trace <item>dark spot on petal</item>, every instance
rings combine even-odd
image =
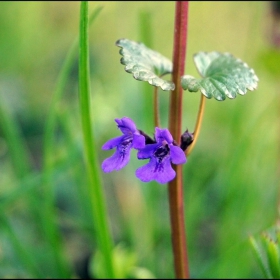
[[[160,163],[164,160],[165,157],[169,155],[170,149],[168,145],[168,144],[164,145],[163,145],[156,149],[155,153],[154,151],[154,155],[157,159],[157,162]]]
[[[120,144],[118,148],[120,153],[121,158],[123,159],[127,153],[130,149],[132,145],[133,137],[131,135],[127,135]]]
[[[154,171],[155,172],[159,172],[163,171],[163,165],[160,163],[156,163],[156,165]]]

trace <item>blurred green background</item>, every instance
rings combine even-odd
[[[78,52],[62,97],[56,105],[57,111],[54,148],[47,149],[43,141],[58,75],[69,49],[79,32],[79,2],[15,2],[5,1],[0,3],[0,278],[26,278],[30,277],[53,278],[69,275],[73,278],[95,277],[93,257],[96,251],[96,241],[93,232],[94,225],[89,208],[83,153],[81,125],[78,97]],[[241,59],[254,69],[260,81],[257,90],[231,100],[220,102],[213,99],[206,101],[206,108],[200,137],[184,168],[185,217],[191,278],[262,278],[261,271],[257,265],[248,240],[250,234],[255,236],[274,226],[278,218],[280,97],[280,46],[275,40],[280,23],[277,17],[271,12],[269,1],[224,2],[190,2],[186,68],[184,73],[199,77],[191,57],[198,51],[215,51],[228,52]],[[175,2],[115,2],[94,1],[89,4],[90,12],[99,7],[103,8],[90,28],[90,52],[92,103],[92,124],[100,163],[113,152],[101,150],[101,146],[109,139],[119,135],[114,119],[127,116],[133,119],[139,128],[152,135],[153,116],[148,116],[144,101],[144,94],[152,94],[153,87],[133,79],[120,63],[119,49],[114,43],[121,38],[145,42],[147,46],[172,59]],[[115,245],[121,245],[124,263],[143,268],[138,277],[174,278],[168,207],[167,186],[154,183],[144,184],[134,177],[135,169],[144,164],[135,159],[135,150],[133,154],[130,164],[120,171],[107,174],[101,173],[110,227]],[[193,131],[199,102],[199,93],[184,92],[183,128]],[[162,127],[167,127],[169,93],[160,91]],[[50,170],[44,167],[44,158],[50,161]],[[48,185],[43,180],[50,177]],[[51,241],[48,236],[56,236]],[[54,235],[46,233],[53,230]]]

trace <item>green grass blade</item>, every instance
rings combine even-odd
[[[97,161],[93,135],[91,127],[90,100],[90,80],[89,57],[88,21],[88,1],[82,1],[80,8],[80,42],[79,65],[79,93],[80,109],[82,125],[84,148],[84,154],[87,171],[89,178],[89,192],[93,213],[94,220],[96,227],[96,235],[99,248],[103,255],[105,268],[104,269],[107,274],[107,278],[114,278],[114,272],[112,258],[112,242],[109,230],[104,200],[104,195],[102,191],[102,186],[101,177],[99,173],[99,168]]]
[[[273,278],[278,279],[280,278],[280,272],[279,255],[279,251],[277,243],[271,239],[269,239],[267,244],[267,248],[268,260],[269,265]]]
[[[25,143],[20,134],[19,128],[14,118],[2,99],[0,101],[0,124],[2,127],[8,147],[11,158],[12,163],[14,167],[15,172],[18,178],[23,178],[31,169],[31,167]]]
[[[255,255],[260,268],[261,268],[263,274],[265,278],[270,279],[272,278],[265,262],[262,256],[261,251],[254,237],[252,236],[250,236],[249,240],[252,247],[253,251]]]
[[[0,195],[0,213],[13,206],[18,200],[27,199],[27,195],[30,199],[36,192],[38,186],[42,180],[43,174],[39,173],[31,173],[28,175],[14,186],[11,186],[11,190],[4,194]],[[57,173],[63,173],[74,167],[74,168],[78,165],[77,161],[73,161],[80,155],[80,150],[76,147],[70,147],[70,151],[68,156],[74,159],[70,161],[62,161],[56,162],[53,166],[52,172],[50,174],[50,180],[54,180],[53,179]],[[39,204],[42,202],[38,199],[37,204]]]
[[[5,215],[1,215],[0,217],[1,229],[5,231],[7,234],[12,243],[17,255],[18,259],[20,259],[23,265],[30,274],[29,276],[32,278],[44,278],[39,268],[37,267],[33,257],[30,253],[30,252],[22,243],[13,229],[12,225],[9,222]]]
[[[71,71],[78,53],[78,37],[73,43],[67,54],[66,58],[58,77],[52,100],[48,117],[46,124],[44,137],[43,180],[45,188],[44,214],[45,216],[43,224],[48,241],[53,249],[53,252],[57,269],[61,277],[70,277],[70,270],[64,259],[62,252],[61,241],[61,237],[55,221],[56,213],[54,204],[55,198],[52,180],[52,171],[54,167],[52,163],[52,155],[54,148],[54,134],[57,116],[57,112],[59,107],[59,102],[61,99]],[[102,8],[99,7],[95,9],[90,18],[90,24],[94,21]]]
[[[44,158],[45,164],[48,168],[50,164],[49,154],[50,156],[54,146],[53,139],[54,131],[55,127],[55,123],[57,115],[56,113],[58,109],[59,101],[61,100],[63,92],[65,88],[71,71],[78,53],[78,37],[73,43],[67,54],[65,61],[59,74],[54,93],[51,103],[50,109],[49,116],[47,120],[44,139]],[[102,9],[102,6],[95,9],[90,17],[89,21],[90,25],[96,18]]]

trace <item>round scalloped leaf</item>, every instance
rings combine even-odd
[[[175,86],[173,82],[167,81],[159,77],[162,75],[171,73],[173,67],[171,61],[160,54],[146,47],[143,43],[139,43],[126,39],[121,39],[116,42],[116,45],[120,47],[120,54],[122,55],[121,62],[125,67],[125,71],[132,74],[134,78],[140,81],[146,81],[150,84],[162,88],[162,90],[174,90]]]
[[[231,99],[236,98],[237,94],[238,93],[242,95],[246,94],[247,89],[252,91],[257,88],[258,78],[252,68],[249,68],[247,64],[228,53],[210,52],[211,53],[200,52],[194,55],[194,61],[198,71],[203,78],[201,79],[197,79],[189,75],[182,76],[181,82],[183,89],[192,92],[197,92],[198,90],[209,99],[213,97],[217,100],[221,101],[226,99],[226,97]]]

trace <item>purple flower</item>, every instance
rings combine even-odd
[[[186,158],[185,154],[181,148],[177,146],[173,145],[173,138],[168,129],[161,129],[157,127],[155,129],[155,138],[157,143],[151,144],[146,145],[143,149],[139,150],[137,155],[138,159],[150,159],[149,163],[141,167],[136,170],[136,175],[140,180],[144,182],[148,182],[154,180],[162,184],[166,183],[172,180],[176,175],[176,174],[171,165],[171,163],[176,164],[182,164],[186,162]]]
[[[116,147],[116,152],[110,157],[104,160],[102,164],[102,168],[104,172],[110,172],[114,170],[119,170],[125,166],[129,162],[130,156],[130,149],[132,148],[136,149],[140,149],[145,147],[145,137],[137,130],[136,126],[132,120],[126,116],[121,119],[115,119],[118,127],[124,135],[112,139],[106,142],[102,147],[103,150],[107,150],[112,149]]]

